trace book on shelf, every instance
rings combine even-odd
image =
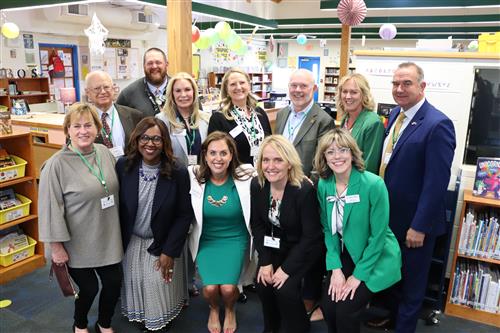
[[[497,213],[492,208],[490,211],[478,212],[471,210],[465,215],[462,224],[461,232],[459,238],[458,253],[462,255],[475,256],[483,258],[500,259],[500,226]]]
[[[473,191],[473,195],[497,199],[500,199],[500,158],[486,157],[478,157],[477,160],[476,172],[475,177]]]
[[[465,259],[457,261],[450,298],[450,302],[454,304],[458,304],[472,308],[493,313],[500,313],[499,303],[500,299],[500,274],[498,266],[491,265],[487,263],[472,261]]]
[[[5,255],[16,251],[29,245],[28,239],[25,234],[19,234],[16,232],[14,232],[0,238],[0,254]]]

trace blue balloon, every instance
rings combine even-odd
[[[307,36],[303,34],[299,34],[297,37],[297,42],[299,45],[303,45],[307,43]]]

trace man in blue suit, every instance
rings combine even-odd
[[[415,332],[420,309],[425,295],[429,270],[436,237],[445,232],[445,197],[450,177],[450,170],[456,144],[454,126],[450,119],[425,99],[424,92],[426,86],[423,70],[414,63],[407,62],[399,65],[393,76],[392,87],[393,98],[399,106],[393,109],[390,115],[384,144],[380,174],[384,179],[389,193],[390,205],[390,227],[398,239],[402,254],[402,280],[393,292],[399,302],[393,318],[396,322],[396,332],[410,333]]]

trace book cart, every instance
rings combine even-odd
[[[14,131],[13,134],[5,135],[0,135],[0,145],[11,154],[19,157],[26,161],[25,171],[24,176],[0,182],[0,189],[13,188],[15,192],[31,200],[31,204],[27,216],[20,217],[0,224],[0,230],[4,230],[13,226],[19,225],[27,236],[36,242],[33,255],[26,257],[26,252],[14,254],[13,257],[8,259],[12,263],[7,266],[0,266],[0,284],[4,284],[45,265],[44,248],[42,243],[38,241],[38,217],[37,212],[38,206],[37,187],[35,175],[35,168],[33,162],[32,135],[27,132]]]
[[[463,203],[453,259],[445,313],[452,316],[500,327],[500,315],[498,305],[498,298],[500,287],[498,283],[489,284],[489,291],[485,286],[484,280],[494,282],[495,274],[489,274],[488,267],[492,267],[498,271],[500,267],[500,259],[495,256],[495,248],[491,249],[495,242],[500,242],[498,238],[498,226],[491,231],[486,231],[490,227],[483,224],[485,231],[481,232],[480,223],[476,223],[473,229],[466,230],[469,221],[465,220],[470,209],[474,210],[475,215],[494,210],[497,218],[500,214],[500,200],[474,196],[471,190],[465,190]],[[470,264],[471,270],[464,273],[460,268],[463,261]],[[487,298],[491,298],[496,301],[493,306],[487,306]],[[477,271],[473,272],[475,266],[487,268],[481,273]],[[491,295],[484,293],[487,289]],[[500,277],[496,277],[497,282]],[[464,229],[464,235],[461,234]]]

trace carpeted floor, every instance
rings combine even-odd
[[[0,299],[9,299],[13,302],[9,307],[0,309],[0,333],[67,333],[71,332],[73,305],[72,299],[63,297],[56,285],[56,281],[48,281],[49,268],[45,267],[5,285],[0,286]],[[168,332],[175,333],[206,333],[206,322],[208,314],[208,307],[201,295],[191,299],[190,304],[173,323]],[[499,333],[496,328],[456,318],[441,315],[439,326],[425,326],[424,321],[420,321],[417,332],[426,333]],[[238,304],[237,310],[238,328],[237,333],[261,333],[263,328],[260,304],[257,295],[250,292],[247,304]],[[113,326],[118,333],[140,332],[139,328],[125,319],[117,309],[113,322]],[[311,333],[327,332],[326,324],[322,321],[312,323]],[[97,310],[96,301],[89,315],[89,326],[94,324]],[[373,333],[378,331],[362,328],[362,333]]]

